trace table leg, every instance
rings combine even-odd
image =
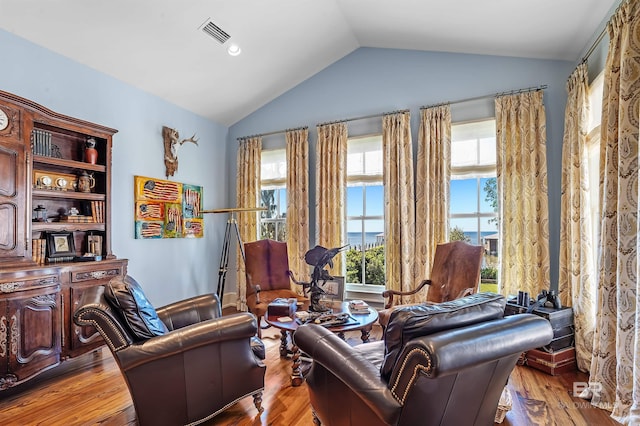
[[[280,357],[282,358],[286,358],[288,354],[287,345],[287,331],[282,329],[281,328],[280,349],[279,347]]]
[[[338,337],[342,339],[343,340],[345,340],[345,333],[343,332],[337,332]]]
[[[370,338],[371,327],[366,327],[361,330],[361,339],[363,343],[368,343]]]
[[[291,384],[295,387],[300,386],[304,382],[304,378],[301,372],[301,368],[300,351],[297,345],[293,342],[292,349],[292,359],[293,363],[292,368]]]

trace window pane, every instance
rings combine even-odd
[[[450,214],[471,213],[477,212],[478,207],[477,178],[471,179],[450,180]]]
[[[471,244],[478,244],[478,218],[450,218],[450,241],[455,241],[460,240],[465,241]]]
[[[271,222],[261,222],[260,229],[260,238],[263,239],[276,239],[276,229],[275,223]]]
[[[493,212],[497,212],[498,203],[497,194],[497,180],[494,176],[494,178],[481,178],[480,181],[480,210],[482,213]]]
[[[347,156],[347,175],[360,175],[364,174],[364,153],[352,153],[354,154],[349,153]]]
[[[361,247],[364,243],[364,236],[362,232],[362,221],[358,220],[347,220],[347,243],[351,245],[351,247]]]
[[[451,141],[451,167],[457,167],[477,165],[477,141],[475,139],[471,140]]]
[[[491,136],[493,137],[481,138],[479,141],[479,146],[480,150],[479,157],[479,165],[485,165],[496,164],[497,159],[496,154],[496,143],[495,136]]]
[[[375,175],[382,174],[382,140],[381,135],[348,139],[347,150],[347,175]]]
[[[286,189],[282,188],[283,189],[279,189],[279,217],[284,218],[286,217],[287,203]]]
[[[368,220],[365,223],[365,240],[367,248],[365,254],[365,283],[375,285],[385,285],[385,269],[384,246],[384,234],[382,221]]]
[[[267,190],[262,190],[261,193],[260,207],[265,207],[268,209],[265,211],[260,211],[260,218],[273,218],[277,217],[277,209],[278,207],[276,201],[276,190],[272,189]]]
[[[286,178],[286,150],[282,149],[276,150],[264,150],[261,154],[261,180],[282,178]]]
[[[366,216],[384,216],[384,194],[382,185],[374,185],[365,187],[366,201],[366,207],[365,212]]]
[[[364,216],[363,205],[363,194],[364,186],[348,186],[346,193],[346,204],[347,216]]]

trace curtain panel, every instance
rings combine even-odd
[[[385,264],[387,289],[406,291],[414,289],[415,224],[415,207],[412,145],[410,125],[410,115],[407,111],[401,113],[391,114],[383,116],[383,169],[385,229]]]
[[[335,123],[318,126],[317,156],[316,171],[316,212],[317,216],[316,225],[316,238],[317,244],[327,248],[332,248],[344,245],[345,238],[344,225],[345,203],[346,171],[347,141],[347,125],[343,123]],[[328,270],[331,275],[342,275],[342,256],[336,256],[333,260],[333,267]]]
[[[496,112],[497,180],[499,197],[501,257],[500,280],[502,294],[515,294],[521,290],[535,296],[543,289],[549,289],[548,204],[546,146],[546,122],[542,90],[497,97],[495,102]]]
[[[308,165],[308,128],[286,131],[286,147],[287,179],[286,183],[287,193],[287,217],[286,221],[287,231],[287,243],[289,259],[289,267],[298,280],[309,281],[309,268],[304,259],[304,255],[309,249],[309,218]],[[293,285],[292,289],[302,295],[302,290],[300,286]]]
[[[588,75],[586,63],[581,63],[572,74],[567,83],[568,98],[565,113],[562,163],[560,253],[559,295],[563,306],[572,306],[574,311],[575,343],[577,365],[580,370],[587,372],[590,366],[593,344],[595,321],[595,269],[593,263],[592,220],[590,206],[589,178],[587,141],[589,114]]]
[[[237,186],[236,207],[241,208],[257,207],[259,203],[261,153],[262,137],[253,137],[240,140],[237,159]],[[240,212],[238,216],[238,228],[242,242],[256,241],[258,234],[258,216],[256,212]],[[247,311],[246,300],[246,285],[244,260],[239,247],[236,258],[237,296],[237,309],[241,311]]]
[[[421,110],[421,115],[418,139],[417,174],[416,185],[416,227],[415,250],[415,272],[414,283],[418,283],[422,280],[430,277],[435,250],[437,244],[446,242],[449,228],[449,214],[451,162],[451,114],[449,105],[444,105]],[[421,294],[414,296],[413,300],[404,303],[412,303],[426,300],[426,288]]]
[[[599,249],[596,319],[596,327],[591,366],[590,382],[599,384],[598,389],[593,389],[592,405],[612,411],[612,417],[622,424],[640,424],[640,342],[638,338],[638,278],[639,274],[638,249],[640,229],[638,225],[638,149],[640,94],[640,25],[639,21],[640,1],[624,1],[608,23],[609,49],[605,66],[601,129],[600,172],[600,193],[601,219]]]

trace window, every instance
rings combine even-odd
[[[268,209],[260,212],[259,235],[260,239],[270,238],[279,241],[286,241],[286,208],[287,204],[286,195],[286,149],[280,149],[276,150],[263,150],[261,156],[261,171],[260,206]]]
[[[496,169],[496,140],[495,119],[456,124],[452,124],[451,141],[450,221],[450,241],[463,240],[475,245],[482,245],[486,249],[482,274],[482,283],[496,283],[499,258],[498,207]]]
[[[590,112],[588,129],[587,144],[589,184],[590,207],[592,231],[593,263],[594,267],[598,262],[599,220],[599,167],[601,131],[601,119],[604,77],[603,72],[594,79],[589,88],[589,95]]]
[[[385,283],[384,234],[384,197],[383,178],[382,135],[349,138],[347,152],[346,224],[347,238],[350,246],[346,254],[346,282],[350,284],[374,285],[383,291]]]

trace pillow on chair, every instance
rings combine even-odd
[[[384,334],[385,352],[383,363],[381,367],[381,374],[385,379],[389,380],[395,364],[406,342],[416,337],[425,336],[448,329],[452,329],[503,317],[506,303],[504,296],[492,293],[480,293],[438,304],[425,304],[408,306],[393,310]]]
[[[121,315],[135,337],[139,340],[144,340],[156,336],[162,335],[168,332],[166,325],[161,321],[152,305],[150,304],[136,280],[129,276],[124,277],[119,276],[112,279],[105,287],[104,295],[107,300]]]

